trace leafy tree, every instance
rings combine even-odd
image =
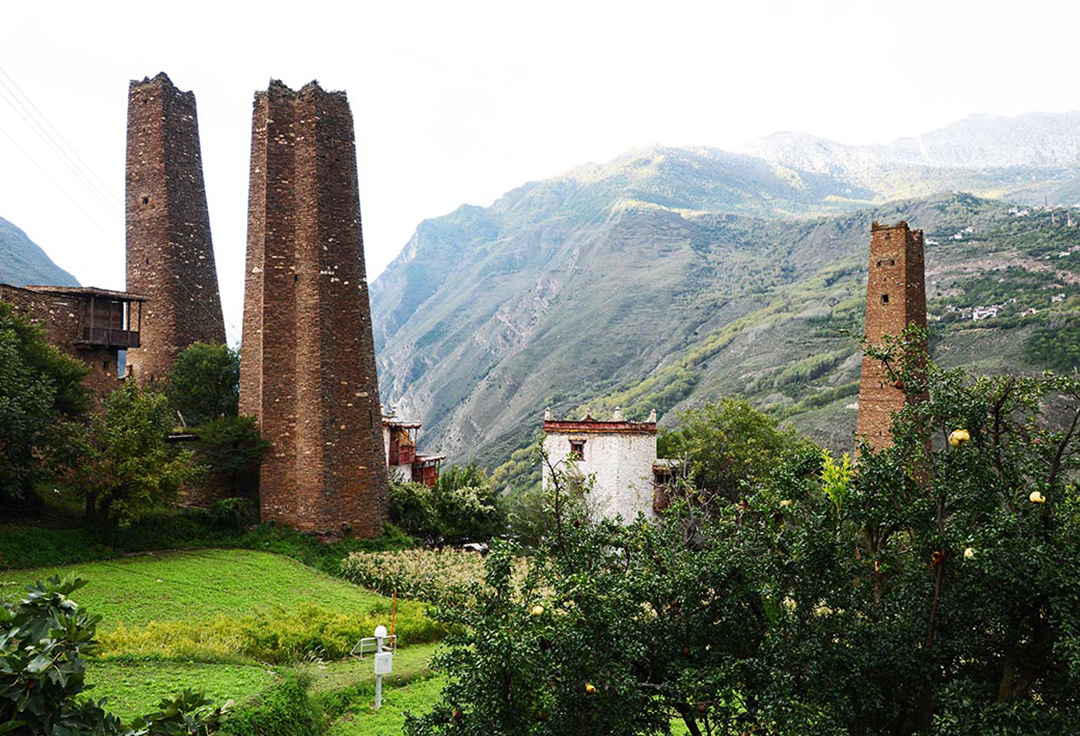
[[[252,497],[256,495],[259,466],[271,444],[262,438],[252,417],[224,416],[204,422],[194,430],[197,437],[196,451],[199,459],[211,472],[228,484],[233,496],[242,497]]]
[[[96,649],[94,637],[100,617],[89,615],[68,597],[71,593],[86,584],[86,580],[70,579],[63,581],[56,577],[27,587],[27,596],[18,604],[0,604],[0,731],[17,735],[68,736],[81,733],[111,736],[205,736],[217,730],[223,718],[224,708],[210,709],[211,703],[200,693],[190,691],[162,700],[159,711],[137,719],[128,727],[104,709],[105,702],[85,698],[85,656],[94,654]]]
[[[224,344],[196,342],[180,353],[169,375],[166,388],[171,408],[182,415],[186,424],[190,426],[198,426],[208,421],[222,417],[233,417],[238,415],[240,362],[239,353]]]
[[[43,331],[39,327],[20,318],[9,304],[0,301],[0,498],[5,504],[24,503],[29,500],[36,485],[64,471],[75,463],[81,450],[81,423],[90,405],[89,393],[82,381],[90,369],[85,364],[61,353],[46,342]]]
[[[709,492],[701,498],[716,496],[729,500],[740,497],[742,483],[752,483],[767,473],[779,455],[787,448],[808,443],[789,426],[781,426],[772,418],[756,410],[746,401],[724,398],[716,403],[708,402],[699,407],[688,409],[680,414],[680,426],[676,430],[662,433],[658,440],[659,456],[683,459],[688,476],[698,489]]]
[[[138,386],[135,382],[130,381],[105,399],[103,411],[94,417],[90,427],[88,456],[79,471],[79,489],[86,496],[87,517],[126,524],[138,518],[148,510],[173,500],[184,483],[194,480],[201,473],[191,450],[177,451],[167,445],[166,439],[172,425],[168,401],[164,395]]]
[[[544,537],[520,585],[509,576],[514,547],[499,545],[488,558],[486,579],[469,590],[475,606],[437,611],[441,620],[456,627],[440,663],[450,675],[441,700],[431,711],[406,723],[408,735],[666,734],[673,715],[693,734],[812,734],[853,736],[1073,734],[1080,727],[1080,494],[1075,483],[1080,465],[1080,377],[974,377],[929,366],[917,350],[892,351],[896,345],[874,350],[915,399],[894,417],[894,446],[876,453],[864,445],[855,464],[830,459],[809,443],[791,442],[740,487],[735,502],[700,504],[711,488],[687,487],[657,524],[588,524],[574,503],[560,504],[554,532]]]
[[[442,473],[432,489],[421,483],[391,482],[391,520],[408,534],[416,536],[434,544],[486,541],[505,530],[506,518],[497,495],[484,471],[474,464],[454,466]]]

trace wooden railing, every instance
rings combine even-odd
[[[136,348],[140,346],[140,333],[136,331],[117,329],[83,327],[83,341],[90,344],[121,348]]]

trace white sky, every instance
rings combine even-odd
[[[369,279],[376,278],[424,218],[445,214],[464,202],[485,205],[520,183],[552,176],[585,161],[603,161],[642,143],[730,148],[777,130],[799,130],[851,143],[881,142],[930,130],[969,114],[1080,110],[1080,86],[1074,82],[1080,3],[1033,0],[1024,3],[767,0],[548,2],[263,2],[246,11],[229,2],[8,2],[0,13],[0,65],[117,198],[112,208],[99,201],[0,99],[0,215],[14,222],[85,285],[124,287],[123,195],[128,81],[165,71],[179,88],[196,93],[212,230],[230,341],[238,341],[241,318],[252,95],[276,77],[295,89],[316,77],[325,88],[348,91],[357,130],[361,202]]]

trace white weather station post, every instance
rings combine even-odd
[[[393,632],[394,622],[396,615],[396,593],[395,591],[393,611],[391,621],[391,629],[389,635],[385,626],[380,625],[375,628],[374,636],[362,638],[351,651],[351,655],[358,655],[362,660],[367,655],[373,655],[374,661],[375,689],[375,710],[380,709],[382,700],[382,677],[392,673],[394,655],[396,650],[397,638]]]

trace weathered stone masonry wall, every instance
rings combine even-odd
[[[262,465],[260,481],[261,516],[306,530],[337,534],[350,527],[358,536],[377,536],[386,517],[389,494],[361,229],[352,116],[344,93],[323,91],[315,82],[296,92],[275,81],[254,99],[249,230],[241,372],[241,412],[255,416],[272,449]]]
[[[201,159],[195,99],[193,93],[178,91],[163,72],[151,79],[132,81],[129,87],[126,192],[127,290],[149,297],[143,316],[140,348],[128,352],[128,362],[138,380],[157,380],[168,374],[179,352],[196,341],[225,343],[225,333],[212,245]]]
[[[122,384],[117,375],[117,349],[85,344],[82,339],[82,328],[86,321],[86,300],[80,296],[42,293],[0,284],[0,300],[10,303],[20,316],[39,325],[44,330],[47,341],[63,352],[88,364],[91,369],[84,382],[91,391],[95,403]]]
[[[884,335],[899,337],[908,325],[927,327],[924,264],[923,233],[919,230],[911,231],[905,221],[891,227],[874,222],[872,226],[870,261],[867,293],[865,335],[870,344],[881,344]],[[873,449],[884,449],[892,444],[890,425],[892,413],[902,408],[908,399],[903,388],[895,385],[881,362],[869,357],[863,357],[856,436],[866,439]]]

